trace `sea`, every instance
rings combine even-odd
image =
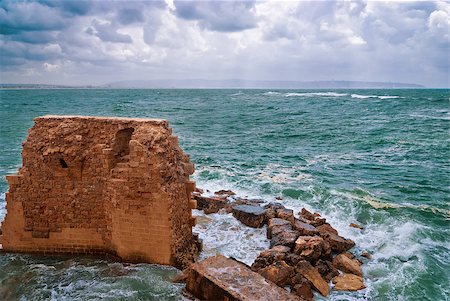
[[[21,164],[21,145],[36,116],[51,114],[139,117],[168,119],[183,148],[195,164],[196,172],[192,177],[199,187],[210,193],[220,189],[231,189],[240,196],[281,202],[296,212],[303,207],[321,214],[344,236],[356,241],[355,255],[367,250],[373,257],[362,266],[366,289],[355,292],[332,291],[327,299],[316,294],[316,300],[450,300],[450,89],[317,90],[179,89],[0,89],[0,221],[6,215],[5,194],[9,188],[4,175],[16,173]],[[0,254],[0,300],[182,300],[182,284],[174,284],[170,280],[178,271],[174,268],[149,264],[128,264],[95,257],[52,257],[18,254]],[[268,248],[265,230],[246,227],[224,212],[208,215],[195,210],[199,222],[194,229],[204,241],[203,258],[220,253],[251,264],[261,250]],[[363,231],[348,226],[351,222],[364,226]]]

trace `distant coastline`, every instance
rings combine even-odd
[[[113,82],[102,85],[79,85],[81,86],[69,85],[37,84],[18,84],[12,83],[4,84],[0,84],[0,89],[423,89],[428,87],[418,84],[408,83],[386,82],[343,81],[268,81],[246,80],[237,79],[223,80],[188,79],[184,80],[160,79],[162,80],[130,80]]]

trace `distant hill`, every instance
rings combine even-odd
[[[132,80],[113,82],[103,86],[105,87],[114,88],[254,88],[269,89],[273,88],[278,89],[312,89],[333,88],[335,89],[370,88],[425,88],[424,86],[416,84],[404,83],[375,82],[349,81],[267,81],[245,80],[238,79],[222,80],[189,79],[183,80],[168,80]]]

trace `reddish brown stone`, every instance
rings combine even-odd
[[[303,299],[311,301],[314,300],[314,297],[311,286],[312,285],[310,281],[300,274],[296,274],[292,279],[291,277],[291,285],[293,293],[303,298]]]
[[[272,264],[258,271],[259,274],[278,285],[278,286],[283,287],[287,284],[294,272],[294,268],[286,264],[286,262],[282,261],[277,261]]]
[[[316,216],[312,213],[306,209],[304,208],[303,207],[299,213],[299,217],[300,216],[305,219],[311,221],[315,220]]]
[[[186,289],[199,299],[204,300],[255,301],[271,300],[284,301],[290,300],[295,301],[299,301],[303,299],[292,294],[274,284],[257,273],[252,271],[243,264],[231,259],[229,259],[221,255],[217,255],[200,262],[193,264],[187,280]]]
[[[277,218],[273,218],[269,220],[267,228],[267,238],[271,239],[273,235],[276,235],[285,231],[289,231],[293,229],[292,226],[289,221]]]
[[[285,246],[276,246],[272,248],[261,252],[255,260],[253,264],[252,265],[252,270],[257,271],[277,261],[284,261],[286,257],[290,251],[290,248]]]
[[[278,209],[276,210],[276,214],[277,218],[280,218],[288,221],[292,224],[294,224],[294,215],[293,210],[284,208],[280,209]]]
[[[262,227],[265,221],[265,212],[263,208],[259,206],[247,205],[238,205],[233,207],[233,216],[244,224],[250,227],[258,228]]]
[[[300,261],[295,267],[295,272],[300,274],[310,281],[314,289],[324,296],[328,296],[329,292],[329,288],[328,284],[321,276],[317,268],[312,266],[308,261]]]
[[[313,226],[304,222],[299,219],[296,218],[293,225],[294,230],[298,231],[301,234],[299,235],[307,236],[311,236],[318,235],[319,233],[319,231]]]
[[[365,229],[363,227],[355,223],[350,223],[349,226],[350,227],[356,228],[361,230]]]
[[[296,231],[291,230],[287,230],[279,233],[273,234],[271,239],[270,242],[270,246],[271,248],[278,245],[286,246],[290,248],[293,248],[297,239],[299,235],[300,234]]]
[[[214,194],[224,196],[232,196],[236,194],[233,191],[229,190],[220,190],[215,192],[214,193]]]
[[[355,243],[351,240],[332,233],[327,233],[321,236],[330,244],[330,245],[333,251],[337,253],[342,253],[347,251],[355,246]]]
[[[334,289],[336,290],[355,291],[360,290],[366,288],[366,287],[363,281],[362,277],[356,275],[350,274],[341,274],[340,276],[334,277],[332,281],[334,285]]]
[[[338,235],[338,231],[331,226],[330,224],[326,223],[317,227],[316,228],[319,232],[322,235],[328,233],[330,233]]]
[[[372,257],[370,253],[366,251],[365,251],[361,253],[361,256],[366,258],[370,260]]]
[[[339,273],[339,272],[333,265],[331,261],[319,259],[316,264],[315,266],[317,267],[318,271],[326,282],[328,282],[334,277],[340,274]]]
[[[3,234],[1,238],[5,251],[76,254],[111,253],[126,261],[148,262],[174,265],[180,267],[189,265],[195,258],[198,251],[198,245],[192,233],[192,226],[195,221],[190,212],[197,205],[190,198],[196,183],[189,180],[189,175],[194,172],[194,166],[179,147],[177,138],[173,136],[167,121],[154,119],[85,117],[75,116],[45,116],[36,118],[23,145],[22,158],[23,165],[17,175],[6,176],[10,186],[6,195],[7,213],[2,225]]]
[[[347,256],[344,254],[338,254],[333,260],[333,265],[338,269],[344,272],[353,274],[358,276],[362,276],[362,273],[361,266],[360,262],[355,259],[351,259]]]
[[[331,254],[331,249],[328,243],[318,236],[299,236],[295,243],[294,249],[294,253],[295,253],[305,260],[313,262],[317,261],[321,257],[329,257]]]
[[[199,210],[203,210],[205,214],[217,213],[218,211],[226,206],[228,202],[226,198],[222,197],[209,197],[198,195],[194,195],[194,198],[197,202],[197,209]]]

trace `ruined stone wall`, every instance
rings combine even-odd
[[[166,120],[64,116],[44,116],[36,119],[23,146],[23,164],[17,175],[6,176],[11,189],[6,195],[7,213],[2,225],[3,234],[0,238],[5,251],[84,254],[111,253],[127,261],[167,264],[183,267],[192,262],[198,252],[198,245],[191,231],[195,220],[191,217],[191,210],[196,203],[189,198],[196,184],[188,179],[194,170],[193,165],[179,147],[177,138],[173,136]]]

